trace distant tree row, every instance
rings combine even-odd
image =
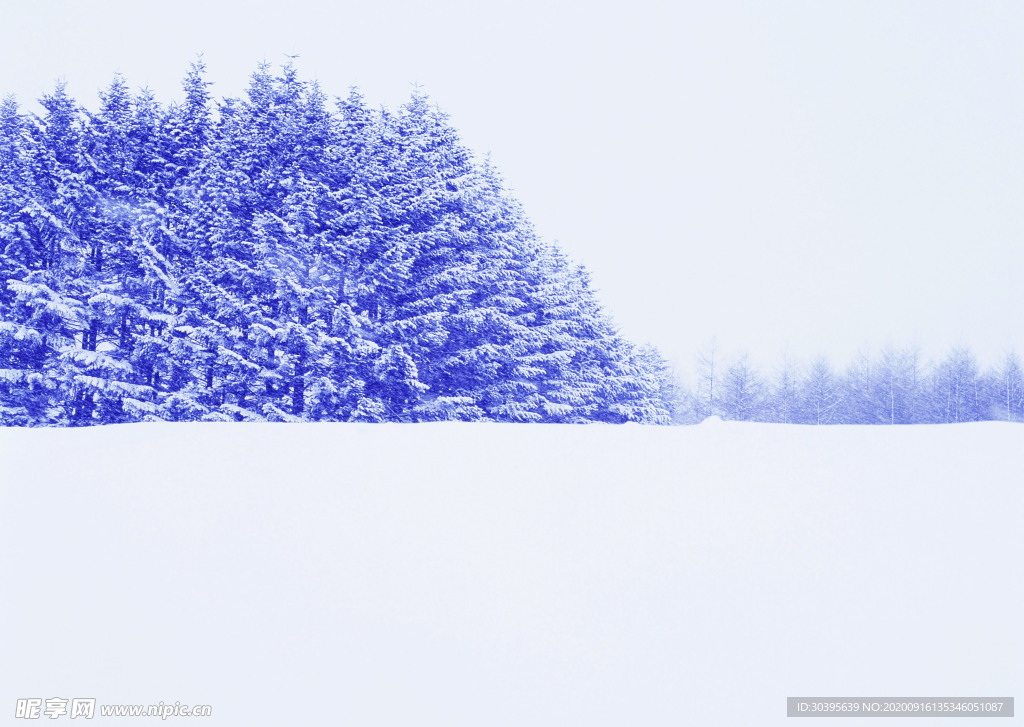
[[[212,100],[201,61],[185,77],[183,103],[163,106],[148,92],[132,94],[120,76],[101,94],[98,112],[85,111],[60,86],[40,100],[44,115],[23,114],[11,97],[0,103],[0,425],[84,425],[140,421],[417,421],[450,419],[525,422],[669,422],[666,364],[656,350],[636,347],[621,337],[599,305],[586,271],[539,238],[491,165],[475,161],[443,114],[418,91],[396,111],[370,109],[356,91],[333,103],[289,64],[277,74],[260,65],[243,99]]]
[[[838,371],[823,357],[805,365],[785,358],[769,373],[755,368],[746,354],[725,358],[713,343],[698,356],[696,386],[692,389],[678,388],[670,394],[674,397],[674,420],[680,423],[695,423],[713,415],[732,420],[810,424],[894,424],[949,423],[989,420],[1024,421],[1024,370],[1016,354],[1010,353],[997,365],[982,371],[969,349],[956,347],[943,359],[926,363],[916,348],[885,348],[874,356],[860,355],[844,370]]]

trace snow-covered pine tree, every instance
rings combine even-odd
[[[426,96],[416,91],[395,117],[386,117],[387,139],[398,152],[394,172],[385,191],[398,215],[403,233],[397,258],[402,266],[402,285],[396,292],[392,309],[386,311],[379,328],[385,350],[394,358],[396,347],[416,363],[416,367],[398,366],[407,375],[416,374],[416,380],[407,380],[410,410],[404,415],[411,418],[448,418],[447,406],[439,398],[453,398],[446,384],[445,360],[458,353],[460,342],[451,338],[450,326],[457,323],[462,312],[468,307],[475,273],[473,262],[475,240],[468,234],[461,200],[474,180],[473,161],[442,113],[431,107]],[[458,402],[455,406],[469,405],[468,418],[477,418],[483,413],[470,402]],[[425,394],[424,406],[413,412],[419,405],[417,390]],[[399,370],[389,362],[386,370]]]
[[[39,100],[46,113],[32,123],[30,151],[34,183],[27,191],[19,216],[20,238],[32,241],[32,255],[21,278],[8,280],[6,289],[15,296],[7,313],[7,323],[18,325],[18,338],[28,344],[20,347],[21,359],[10,361],[11,369],[21,372],[19,382],[40,398],[33,407],[37,417],[31,424],[85,424],[94,423],[95,398],[91,395],[91,378],[105,362],[83,362],[77,352],[93,348],[95,324],[90,320],[86,303],[91,294],[89,265],[93,253],[89,241],[96,226],[98,192],[87,180],[80,143],[81,129],[78,107],[59,83],[52,94]]]
[[[32,214],[38,195],[30,152],[29,121],[23,117],[13,97],[7,97],[0,104],[0,423],[25,425],[50,422],[50,393],[56,382],[46,374],[48,354],[45,335],[29,324],[29,312],[18,306],[18,283],[42,268],[44,257],[43,241]]]
[[[669,423],[669,409],[661,399],[656,373],[646,367],[633,346],[621,338],[598,302],[587,271],[581,266],[571,264],[560,250],[552,246],[543,246],[537,252],[533,274],[534,287],[530,300],[533,317],[530,332],[534,347],[523,359],[525,364],[542,370],[537,410],[543,421],[562,422],[604,421],[608,422],[639,421],[653,423]]]

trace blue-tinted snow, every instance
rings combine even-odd
[[[211,703],[216,725],[342,724],[365,725],[784,725],[787,695],[1012,696],[1024,681],[1021,536],[1024,427],[994,422],[936,427],[809,427],[722,422],[713,427],[532,426],[463,424],[381,425],[128,425],[72,430],[0,429],[0,575],[5,585],[0,664],[0,705],[28,696],[93,696],[106,703]]]

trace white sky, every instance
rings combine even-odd
[[[162,101],[178,97],[181,78],[197,53],[203,52],[216,95],[240,95],[258,61],[283,62],[286,54],[298,54],[301,72],[337,96],[356,83],[373,104],[399,105],[418,81],[450,117],[477,154],[489,152],[544,237],[555,240],[592,271],[605,303],[629,338],[653,341],[686,372],[696,351],[714,335],[725,350],[747,349],[767,367],[785,347],[798,358],[824,352],[842,364],[859,350],[916,341],[930,356],[967,343],[986,364],[1012,345],[1024,353],[1024,293],[1018,282],[1024,261],[1024,5],[1017,2],[662,2],[490,3],[476,2],[179,2],[173,5],[119,1],[0,0],[0,90],[29,105],[63,76],[77,99],[91,106],[117,70],[135,87],[150,86]]]

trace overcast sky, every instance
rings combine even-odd
[[[541,233],[591,270],[605,304],[629,338],[655,343],[684,370],[692,369],[694,353],[714,336],[726,351],[747,350],[767,368],[786,349],[799,359],[822,353],[843,364],[859,351],[916,342],[931,356],[961,343],[971,346],[983,363],[995,362],[1009,346],[1024,351],[1024,3],[1015,2],[866,1],[686,2],[467,2],[197,2],[0,0],[0,93],[13,93],[28,108],[62,76],[79,102],[95,107],[97,92],[120,70],[133,87],[150,86],[162,101],[180,98],[180,80],[197,53],[203,53],[216,96],[240,95],[259,60],[279,64],[293,53],[305,78],[319,80],[328,94],[343,96],[357,84],[371,103],[397,106],[418,82],[446,112],[477,155],[490,154]]]

